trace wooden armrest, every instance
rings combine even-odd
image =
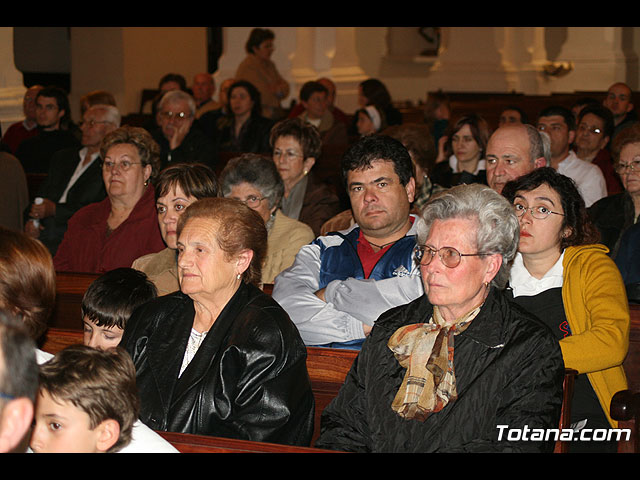
[[[629,390],[623,390],[616,393],[612,398],[610,408],[610,414],[613,419],[620,421],[625,421],[635,419],[640,409],[640,392],[636,392]]]

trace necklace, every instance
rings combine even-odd
[[[384,248],[397,242],[397,240],[390,242],[382,245],[378,245],[374,243],[369,241],[369,244],[372,246],[379,248],[380,250]]]

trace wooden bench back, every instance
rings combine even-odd
[[[293,446],[264,442],[260,442],[219,437],[159,431],[157,433],[174,446],[180,453],[340,453],[336,452],[308,447]]]

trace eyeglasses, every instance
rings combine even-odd
[[[251,208],[257,208],[261,202],[263,200],[267,198],[265,197],[256,197],[255,195],[251,195],[243,199],[237,198],[235,198]]]
[[[111,171],[117,167],[121,171],[125,172],[129,170],[133,165],[142,165],[142,162],[133,162],[125,160],[120,162],[115,162],[108,160],[102,161],[102,168],[107,171]]]
[[[290,161],[296,158],[304,156],[300,153],[299,153],[292,151],[288,151],[274,150],[273,154],[273,158],[276,159],[282,157],[286,160]]]
[[[580,123],[578,127],[578,130],[582,132],[586,132],[597,135],[601,134],[603,130],[597,127],[593,127],[586,124],[585,124]]]
[[[629,163],[619,163],[615,166],[615,170],[619,175],[623,175],[625,173],[629,170],[629,172],[639,171],[640,169],[640,160],[635,160]]]
[[[530,211],[532,218],[543,220],[549,217],[550,214],[552,214],[563,216],[565,214],[552,211],[545,206],[525,207],[524,205],[517,203],[513,205],[515,212],[516,216],[521,217],[525,214],[526,211]]]
[[[108,124],[112,122],[106,121],[97,121],[92,119],[90,120],[81,122],[80,125],[80,127],[84,127],[85,126],[89,127],[93,127],[98,124]]]
[[[441,247],[440,249],[436,249],[430,246],[423,245],[421,246],[416,246],[414,250],[414,255],[417,263],[425,266],[430,264],[436,254],[438,254],[443,264],[449,268],[456,268],[460,263],[461,257],[468,256],[478,256],[491,255],[487,253],[462,254],[459,251],[452,247]]]
[[[183,120],[191,117],[191,114],[186,112],[173,112],[169,111],[165,112],[159,112],[161,116],[168,120],[174,119],[179,120]]]

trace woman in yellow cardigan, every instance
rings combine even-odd
[[[572,180],[548,167],[543,167],[507,184],[503,190],[503,195],[512,202],[520,221],[520,235],[519,252],[514,261],[509,283],[515,302],[532,312],[552,329],[559,340],[566,368],[578,370],[571,410],[571,423],[574,430],[584,429],[583,435],[591,435],[587,429],[614,428],[618,425],[609,415],[611,397],[619,390],[628,388],[622,364],[628,348],[630,326],[628,303],[622,278],[615,264],[607,255],[608,249],[596,243],[598,239],[597,231],[588,219],[584,202]],[[615,452],[617,442],[595,441],[571,442],[570,450],[585,452]]]

